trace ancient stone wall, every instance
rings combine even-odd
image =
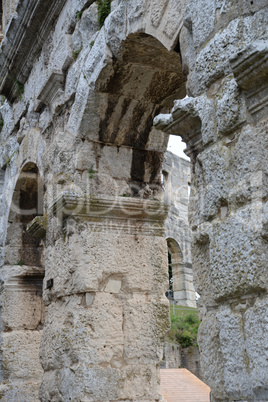
[[[179,69],[181,57],[174,49],[182,22],[181,7],[176,6],[175,14],[173,0],[164,4],[129,1],[113,1],[111,13],[100,30],[98,20],[97,1],[31,1],[21,0],[10,22],[1,45],[0,62],[0,88],[6,99],[0,111],[2,121],[0,134],[2,179],[1,208],[1,279],[5,288],[16,277],[21,284],[34,271],[40,270],[44,260],[43,298],[46,316],[41,342],[40,356],[43,373],[37,359],[38,348],[42,327],[36,320],[30,334],[40,336],[35,342],[23,339],[28,329],[24,322],[3,328],[1,344],[3,382],[1,388],[3,400],[16,400],[19,395],[26,400],[36,400],[40,383],[39,398],[43,401],[89,400],[161,400],[159,381],[159,367],[162,355],[162,342],[169,325],[169,303],[165,296],[167,285],[167,246],[163,228],[168,208],[162,198],[161,167],[168,138],[152,127],[154,116],[161,111],[168,111],[175,98],[185,95],[184,77]],[[18,187],[24,192],[17,198],[18,183],[25,166],[36,166],[43,185],[42,215],[26,222],[8,219],[14,212],[13,198],[21,205],[21,200],[30,198],[31,190],[27,184]],[[28,262],[20,257],[25,238],[31,236],[38,240],[28,248],[36,257],[42,244],[42,258]],[[27,296],[20,303],[23,315],[30,315],[36,301]],[[20,229],[16,233],[16,247],[9,248],[14,222]],[[3,301],[10,309],[7,292],[3,292]],[[14,349],[18,360],[11,364]],[[7,346],[5,339],[10,339],[12,347]],[[15,288],[16,295],[22,289]],[[19,363],[21,372],[15,369]]]
[[[192,307],[196,307],[196,298],[193,283],[193,277],[191,255],[191,233],[189,229],[188,215],[189,193],[189,188],[191,180],[190,175],[190,162],[167,151],[164,155],[164,161],[162,171],[162,177],[164,189],[164,200],[169,204],[169,212],[165,223],[166,231],[166,236],[170,257],[169,265],[172,269],[172,277],[173,281],[172,288],[174,301],[178,304]]]
[[[6,99],[0,110],[0,247],[1,279],[3,288],[1,349],[2,399],[7,401],[16,399],[35,400],[41,382],[39,396],[42,401],[86,400],[91,401],[160,401],[159,374],[163,337],[169,325],[169,306],[164,294],[167,284],[167,247],[164,235],[164,224],[168,208],[162,197],[161,172],[168,137],[153,126],[153,119],[158,113],[157,127],[181,135],[187,144],[192,165],[191,226],[194,236],[192,255],[197,290],[202,296],[202,322],[199,337],[204,374],[212,390],[212,400],[267,400],[266,330],[267,304],[267,46],[267,6],[265,0],[213,1],[114,0],[103,27],[99,27],[97,2],[85,0],[20,0],[6,28],[0,51],[0,92]],[[14,214],[14,203],[23,206],[28,194],[35,194],[33,180],[20,182],[21,174],[33,169],[37,172],[42,183],[42,215],[26,223],[24,214]],[[46,315],[40,350],[43,373],[36,358],[43,317],[40,294],[41,277]],[[26,263],[16,258],[25,243],[35,258]],[[13,253],[9,252],[14,224],[19,227]],[[36,316],[32,321],[25,321],[37,303]],[[9,299],[19,300],[23,312],[10,303]],[[37,236],[35,240],[27,242],[28,236]],[[41,199],[37,195],[36,212]],[[37,295],[32,290],[34,285],[38,287]],[[26,207],[26,216],[32,216]],[[17,320],[20,313],[25,319]]]
[[[268,16],[267,1],[230,1],[226,2],[206,1],[189,1],[180,35],[183,69],[187,75],[187,88],[188,98],[176,101],[171,114],[157,118],[155,124],[169,133],[181,135],[187,144],[192,163],[192,182],[190,206],[190,219],[193,236],[192,252],[196,290],[201,294],[200,309],[202,321],[199,332],[199,343],[203,373],[212,390],[212,401],[231,400],[267,400],[267,360],[267,256],[267,108],[268,73],[267,62],[267,20]]]

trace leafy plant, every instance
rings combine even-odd
[[[18,261],[17,265],[22,266],[26,264],[21,260],[19,261]]]
[[[93,165],[92,164],[89,170],[88,169],[89,178],[94,178],[96,173],[97,172],[93,169]]]
[[[73,57],[75,61],[77,59],[79,54],[80,54],[81,50],[81,48],[73,52]]]
[[[16,94],[18,98],[19,96],[20,100],[24,92],[24,87],[23,83],[22,83],[18,80],[16,80]]]
[[[76,15],[76,19],[78,20],[82,20],[81,19],[83,13],[82,9],[81,11],[77,11]]]
[[[4,125],[4,120],[2,116],[0,114],[0,131],[1,131]]]
[[[16,152],[15,150],[8,158],[6,162],[6,164],[9,168],[11,164],[11,161]]]
[[[94,46],[95,41],[93,40],[92,40],[89,45],[91,48]]]
[[[181,309],[181,310],[177,309],[175,316],[172,312],[171,315],[171,328],[168,333],[167,337],[174,342],[178,343],[184,348],[192,345],[197,346],[197,337],[198,329],[200,322],[198,318],[198,314],[196,310],[189,311]]]
[[[102,27],[105,21],[105,20],[110,13],[111,11],[111,0],[98,0],[98,23],[100,28]]]

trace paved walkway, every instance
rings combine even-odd
[[[161,383],[161,390],[163,395],[167,402],[209,402],[209,396],[210,388],[190,372],[186,369],[160,369]]]

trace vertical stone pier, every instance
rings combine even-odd
[[[268,51],[267,40],[252,40],[252,42],[230,57],[227,66],[229,73],[226,77],[222,70],[220,79],[215,82],[215,77],[210,77],[210,88],[200,95],[175,101],[171,114],[159,116],[155,121],[157,127],[169,133],[181,135],[187,143],[187,153],[191,156],[192,170],[192,180],[190,204],[190,221],[193,234],[192,250],[195,284],[196,290],[201,296],[199,303],[201,320],[198,341],[201,354],[202,372],[212,391],[211,401],[268,401],[268,388],[267,319],[268,315],[267,280],[268,249],[267,244],[267,189],[268,154],[267,137]],[[262,10],[253,17],[251,23],[268,15],[267,10]],[[197,83],[196,71],[191,71],[189,86]],[[185,46],[188,31],[184,29],[181,39]],[[206,86],[200,78],[199,91]],[[229,26],[222,35],[229,32]],[[210,51],[205,48],[203,52]]]
[[[162,355],[162,340],[169,327],[169,304],[164,294],[167,287],[167,249],[163,225],[167,212],[166,206],[160,202],[121,197],[109,198],[82,197],[71,193],[64,193],[58,198],[53,207],[48,226],[48,239],[44,299],[47,306],[47,315],[41,345],[41,362],[45,371],[44,378],[40,391],[40,400],[45,401],[116,401],[127,400],[160,401],[161,396],[159,389],[159,365]]]

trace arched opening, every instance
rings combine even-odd
[[[103,106],[99,134],[99,141],[103,144],[132,148],[131,172],[129,182],[134,197],[145,185],[153,187],[158,185],[161,189],[161,170],[163,155],[167,148],[168,136],[157,131],[153,126],[153,119],[157,114],[169,112],[173,105],[174,100],[185,96],[186,92],[185,85],[185,78],[182,72],[180,56],[176,51],[169,51],[155,38],[144,33],[139,33],[130,35],[122,44],[120,57],[114,60],[112,65],[104,69],[97,80],[96,89],[102,96]]]
[[[27,163],[22,170],[20,175],[17,181],[13,195],[8,221],[8,226],[6,242],[5,265],[22,265],[39,267],[43,265],[42,258],[42,249],[43,251],[42,239],[34,237],[27,232],[27,225],[37,216],[43,216],[43,186],[39,174],[37,166],[33,163]]]
[[[171,300],[173,300],[175,304],[177,304],[181,306],[196,307],[195,297],[195,293],[193,285],[192,267],[184,262],[183,255],[180,247],[178,243],[172,238],[167,238],[168,252],[169,268],[170,286],[170,290],[172,290],[172,295]]]
[[[27,227],[33,219],[43,214],[43,187],[37,166],[30,162],[25,165],[19,176],[13,194],[8,221],[8,225],[5,248],[5,264],[1,269],[2,286],[1,293],[2,306],[1,313],[2,331],[0,344],[1,354],[1,370],[3,377],[3,382],[7,387],[12,383],[12,389],[6,395],[11,400],[26,400],[28,395],[32,395],[34,401],[38,399],[38,392],[43,372],[39,360],[39,349],[44,319],[45,311],[42,299],[42,292],[44,273],[42,259],[43,239],[34,237],[27,231]]]

